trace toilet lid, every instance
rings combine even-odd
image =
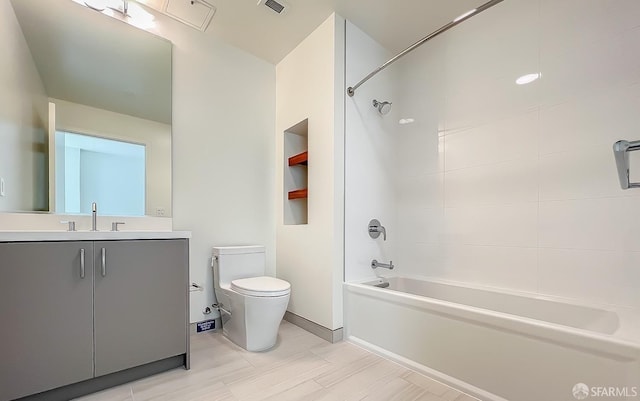
[[[260,277],[255,277],[233,280],[231,283],[231,289],[241,294],[262,297],[273,297],[286,295],[290,293],[290,283],[281,279],[265,276]]]

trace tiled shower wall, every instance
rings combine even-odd
[[[400,77],[393,103],[394,111],[385,118],[395,121],[391,132],[395,137],[395,207],[396,215],[394,261],[400,274],[420,275],[610,304],[640,308],[640,189],[620,190],[611,147],[617,139],[640,140],[640,0],[508,0],[471,19],[421,47],[388,70]],[[542,73],[541,78],[527,85],[516,85],[515,79],[528,73]],[[632,155],[632,178],[640,179],[640,155]],[[400,118],[414,118],[413,124],[397,125]],[[347,147],[347,160],[358,151]]]

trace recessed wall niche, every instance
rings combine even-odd
[[[308,202],[307,198],[308,192],[308,119],[305,119],[284,131],[284,157],[283,164],[284,172],[283,176],[284,181],[283,185],[284,225],[292,225],[307,224],[308,220]]]

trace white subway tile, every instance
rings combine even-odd
[[[636,23],[639,25],[633,29],[625,32],[622,37],[623,51],[623,58],[628,62],[631,67],[632,72],[631,81],[635,83],[640,82],[640,12],[637,12]],[[636,8],[640,8],[640,2],[636,2]]]
[[[597,147],[588,149],[549,154],[540,158],[540,201],[578,199],[604,197],[618,197],[635,195],[633,191],[623,191],[620,187],[616,167],[611,147]]]
[[[640,25],[640,8],[637,0],[541,0],[540,5],[540,21],[545,25],[541,32],[540,45],[543,50],[555,56],[561,55],[579,48],[589,47],[594,43],[605,43],[611,40],[626,30]]]
[[[396,201],[398,210],[403,210],[414,211],[427,208],[442,208],[444,205],[444,173],[436,173],[434,174],[423,174],[416,176],[401,176],[396,179],[395,184]]]
[[[444,261],[445,265],[441,274],[442,278],[452,280],[523,291],[536,291],[537,285],[537,264],[538,257],[536,248],[459,245],[457,246],[448,246]]]
[[[534,202],[538,200],[537,165],[537,161],[527,159],[474,167],[445,172],[445,207],[456,207],[511,204],[516,203]]]
[[[446,36],[447,49],[445,55],[445,83],[449,92],[467,92],[471,94],[477,83],[485,83],[505,78],[514,84],[515,80],[522,75],[539,71],[539,57],[538,46],[539,40],[538,5],[536,1],[524,0],[511,0],[495,7],[489,12],[478,15],[448,32]],[[512,17],[517,14],[517,18]]]
[[[439,243],[443,243],[444,237],[443,231],[444,225],[444,210],[441,208],[433,209],[403,210],[398,210],[397,221],[398,235],[400,242],[404,242]]]
[[[515,35],[508,39],[512,43],[506,44],[503,36],[490,37],[484,44],[469,43],[464,46],[454,46],[447,52],[445,80],[447,93],[467,93],[472,96],[474,90],[503,81],[517,87],[515,82],[517,78],[530,73],[538,73],[540,69],[539,56],[537,45],[538,35],[533,29],[520,37]]]
[[[447,56],[457,56],[464,57],[465,52],[479,56],[484,53],[493,56],[502,55],[504,51],[522,46],[523,40],[540,29],[538,12],[539,8],[538,1],[524,0],[510,0],[493,7],[489,12],[484,12],[469,19],[443,35],[446,39],[446,46]],[[536,46],[537,42],[530,45]]]
[[[489,80],[485,80],[474,82],[463,89],[454,91],[447,88],[444,118],[445,130],[449,132],[472,127],[514,117],[525,112],[536,110],[538,106],[540,84],[539,80],[527,85],[518,85],[514,82],[519,76],[510,76]],[[524,71],[525,74],[536,71]]]
[[[637,287],[640,282],[640,253],[635,252],[555,249],[539,249],[539,291],[545,294],[573,298],[593,302],[640,308],[640,292]]]
[[[622,198],[608,198],[541,202],[539,212],[539,242],[541,248],[552,248],[640,251],[640,227],[637,223],[640,219],[640,202],[638,197],[624,197]]]
[[[446,249],[445,245],[441,244],[430,244],[411,242],[407,241],[399,244],[397,248],[398,252],[393,257],[396,272],[401,275],[412,275],[436,277],[441,275],[444,270],[445,263]]]
[[[542,74],[540,81],[540,96],[539,101],[544,105],[551,105],[574,99],[578,99],[615,88],[633,83],[637,77],[637,69],[633,62],[634,56],[625,48],[627,44],[624,35],[621,34],[607,41],[594,43],[588,46],[573,49],[569,52],[558,56],[550,53],[542,47],[540,57],[540,66]],[[634,44],[637,50],[638,44]]]
[[[393,67],[400,79],[396,80],[396,93],[394,98],[390,99],[393,103],[393,110],[398,110],[394,131],[399,135],[415,134],[430,135],[444,129],[442,118],[444,107],[444,59],[441,55],[445,52],[443,42],[435,40],[430,46],[423,46],[415,50],[413,56],[400,59]],[[413,119],[414,123],[402,125],[398,124],[400,119]]]
[[[495,122],[461,131],[445,136],[445,170],[450,170],[525,158],[534,159],[538,156],[538,110],[521,114],[509,119]]]
[[[537,247],[537,224],[538,202],[492,207],[456,208],[445,208],[445,241],[452,244],[507,246],[524,247]]]
[[[405,133],[400,130],[396,131],[397,151],[395,159],[397,163],[397,174],[400,176],[414,176],[426,173],[435,173],[444,170],[444,138],[439,137],[437,131],[431,130],[423,132]]]
[[[508,118],[526,111],[536,109],[539,84],[518,85],[514,82],[521,75],[540,72],[538,41],[539,43],[538,5],[536,1],[520,0],[513,0],[498,5],[491,10],[468,20],[446,34],[445,71],[445,107],[444,124],[447,132],[468,128]]]
[[[540,109],[540,155],[578,149],[591,148],[595,146],[610,149],[614,142],[621,139],[633,140],[633,134],[640,125],[640,85],[635,84],[616,87],[606,91],[599,91],[586,96]]]

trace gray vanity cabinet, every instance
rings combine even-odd
[[[140,240],[21,242],[0,242],[0,401],[10,400],[50,390],[54,393],[42,395],[37,399],[66,400],[90,392],[92,388],[99,389],[182,365],[188,367],[188,239],[183,239]]]
[[[26,243],[0,243],[0,400],[13,399],[92,378],[93,374],[93,242],[30,242]],[[82,258],[84,253],[84,267]]]
[[[146,240],[142,241],[113,241],[95,242],[95,374],[99,376],[185,353],[186,347],[188,270],[185,266],[188,256],[187,240]]]

